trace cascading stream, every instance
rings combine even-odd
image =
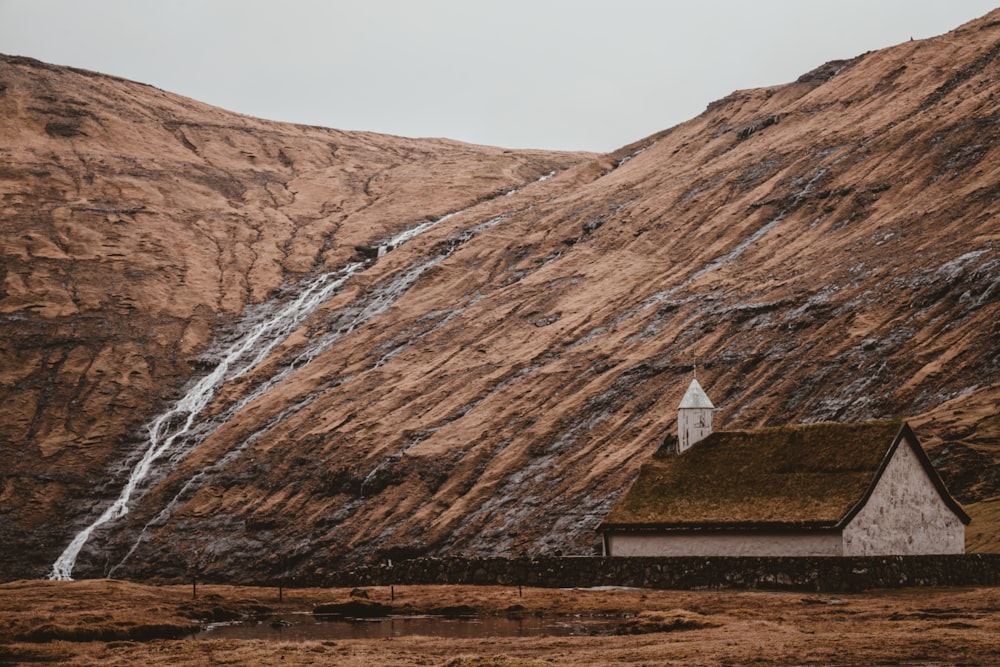
[[[424,272],[448,258],[456,249],[477,234],[506,220],[511,214],[505,214],[476,225],[453,238],[451,247],[444,253],[416,263],[357,303],[346,305],[345,310],[357,308],[348,326],[315,338],[286,368],[276,373],[229,408],[211,419],[220,425],[239,412],[244,407],[279,383],[290,374],[292,370],[306,365],[344,336],[390,308],[399,298],[403,296]],[[207,469],[203,469],[194,477],[190,479],[156,517],[146,524],[124,558],[111,569],[111,574],[119,570],[138,548],[151,526],[164,523],[178,504],[180,497],[191,489]],[[263,431],[259,431],[228,453],[213,467],[220,469],[240,455]],[[269,429],[279,422],[283,416],[305,407],[313,399],[308,399],[282,412],[280,416],[263,428]],[[398,460],[405,451],[420,441],[414,440],[405,448],[390,455],[389,459]],[[363,481],[362,489],[384,465],[384,461]],[[380,359],[370,367],[377,368],[385,359]],[[197,442],[207,437],[207,433],[203,433]]]
[[[93,522],[77,534],[54,563],[49,578],[55,580],[70,580],[80,552],[97,528],[128,513],[128,505],[140,484],[155,472],[162,472],[157,464],[169,453],[168,463],[177,463],[208,435],[200,432],[195,443],[182,444],[195,436],[197,417],[226,384],[248,373],[259,365],[324,303],[328,301],[350,278],[371,265],[371,261],[354,263],[335,271],[322,274],[308,282],[290,303],[278,306],[270,316],[261,318],[219,354],[221,359],[213,371],[201,379],[174,405],[151,422],[147,428],[148,444],[142,456],[132,469],[125,485],[115,501]],[[418,267],[389,294],[379,296],[360,314],[351,328],[386,310],[430,266],[441,260],[444,255]],[[328,340],[320,341],[288,368],[273,377],[227,412],[236,411],[274,386],[290,373],[292,368],[308,363],[343,335],[339,334]],[[444,221],[470,209],[463,209],[432,220],[423,222],[390,238],[378,248],[378,258]],[[465,241],[479,231],[502,221],[508,216],[499,216],[465,231]],[[540,177],[536,182],[550,178],[553,173]],[[510,195],[522,188],[517,188],[503,194]]]
[[[170,450],[176,442],[190,431],[197,416],[215,396],[222,385],[245,374],[264,360],[273,349],[297,328],[316,307],[325,302],[352,276],[364,268],[364,264],[354,263],[338,271],[322,274],[307,285],[295,299],[280,309],[270,318],[257,324],[224,351],[220,362],[211,372],[196,383],[176,404],[156,418],[148,427],[149,444],[138,463],[134,466],[125,485],[116,500],[97,519],[78,534],[54,563],[50,579],[69,580],[79,553],[95,529],[108,522],[123,516],[128,512],[127,504],[140,483],[148,477],[156,461]]]

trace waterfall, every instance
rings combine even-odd
[[[195,383],[176,403],[147,426],[148,443],[141,457],[131,470],[127,482],[114,502],[95,520],[77,534],[54,563],[48,578],[55,580],[71,580],[79,553],[97,528],[128,513],[128,504],[141,483],[164,466],[158,464],[169,454],[168,465],[184,458],[207,434],[199,431],[198,416],[226,384],[250,372],[260,364],[322,305],[328,301],[351,277],[372,265],[369,261],[353,263],[335,271],[324,273],[308,281],[300,288],[297,296],[286,304],[265,304],[257,309],[262,315],[244,320],[251,325],[219,353],[220,360],[212,372]],[[225,414],[233,414],[277,384],[296,368],[308,363],[346,333],[388,309],[427,269],[449,256],[453,250],[479,232],[501,222],[511,214],[504,214],[467,229],[456,238],[450,251],[419,263],[387,287],[384,294],[375,294],[346,330],[322,336],[291,364],[227,410]],[[466,208],[419,224],[393,236],[378,247],[378,258],[445,221],[470,210]],[[548,172],[534,182],[544,181],[554,175]],[[508,195],[518,191],[520,187],[502,194]]]
[[[148,444],[141,458],[131,471],[128,480],[115,501],[93,522],[77,535],[54,563],[50,579],[69,580],[80,551],[95,529],[104,524],[127,514],[129,501],[139,484],[149,476],[157,460],[170,451],[177,442],[191,431],[197,416],[217,394],[222,385],[243,375],[257,366],[309,316],[315,308],[325,302],[352,276],[365,267],[363,263],[353,263],[338,271],[322,274],[307,284],[296,298],[276,311],[272,316],[257,323],[223,351],[221,360],[212,372],[195,383],[180,400],[150,423],[147,428]]]

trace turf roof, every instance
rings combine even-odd
[[[725,528],[832,528],[845,518],[866,494],[903,425],[899,420],[851,424],[825,423],[797,425],[751,431],[715,432],[683,453],[644,463],[634,484],[601,523],[601,530],[627,529],[650,530]]]

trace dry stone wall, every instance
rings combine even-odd
[[[424,584],[517,585],[558,588],[612,586],[669,589],[772,589],[849,592],[877,588],[893,588],[915,586],[1000,586],[1000,554],[963,554],[959,555],[928,556],[749,558],[744,557],[696,558],[651,558],[552,557],[508,559],[495,558],[479,559],[454,558],[409,560],[343,570],[326,577],[322,583],[329,586],[354,586]]]

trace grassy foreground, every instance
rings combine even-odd
[[[393,601],[388,588],[367,588],[368,599],[393,606],[394,613],[419,613],[461,608],[480,614],[620,614],[632,617],[623,621],[623,631],[635,633],[609,636],[458,639],[418,636],[371,640],[281,642],[261,640],[192,640],[184,638],[202,622],[309,610],[317,604],[348,601],[348,589],[287,589],[279,603],[277,589],[200,585],[194,600],[191,586],[151,586],[119,581],[96,580],[76,582],[22,581],[0,585],[0,664],[145,665],[281,664],[286,665],[448,665],[452,667],[536,665],[751,664],[1000,664],[1000,589],[909,589],[834,596],[771,592],[542,589],[456,586],[396,586]]]

